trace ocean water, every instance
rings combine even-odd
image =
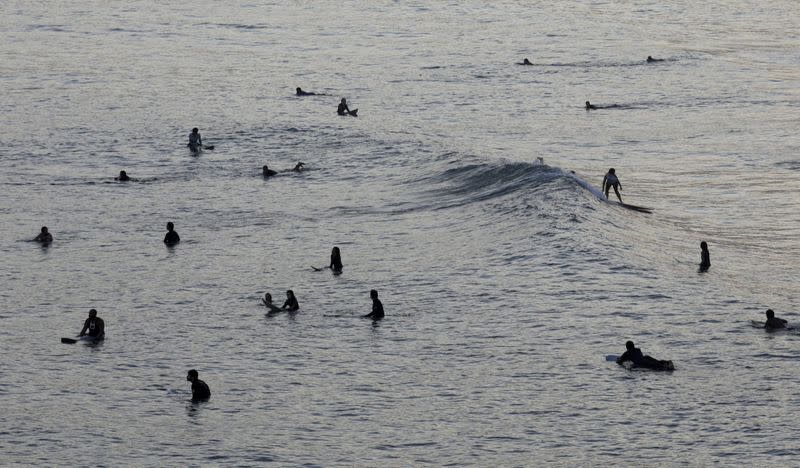
[[[750,326],[768,308],[797,323],[799,186],[800,10],[796,1],[628,2],[388,2],[128,2],[11,0],[0,3],[0,247],[1,257],[0,463],[4,465],[221,466],[797,466],[800,462],[796,409],[800,403],[798,333],[768,333]],[[674,360],[676,372],[628,371],[604,359],[630,339],[654,357]],[[77,334],[90,307],[106,322],[107,340],[96,346],[60,344],[59,337]],[[653,208],[649,215],[602,201],[597,188],[608,167],[616,167],[626,202]],[[302,310],[268,317],[258,300],[267,291],[281,304],[286,289],[294,289]],[[213,391],[210,402],[192,405],[185,374],[195,367]],[[370,311],[369,289],[378,289],[388,317],[377,323],[357,317]],[[326,265],[333,245],[341,247],[345,271],[339,277],[310,268]],[[214,150],[194,155],[183,145],[195,125]],[[166,221],[174,222],[183,242],[169,249],[162,242]],[[710,246],[712,268],[697,273],[700,240]],[[29,242],[45,224],[56,238],[49,248]],[[357,119],[334,114],[341,96],[360,112]],[[282,172],[267,181],[259,175],[263,164]],[[295,86],[329,95],[294,97]],[[586,112],[583,101],[618,107]],[[113,182],[121,169],[139,182]],[[300,175],[287,171],[299,160],[309,169]],[[535,66],[514,65],[527,56]]]

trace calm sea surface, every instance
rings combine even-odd
[[[800,203],[800,5],[796,1],[626,2],[555,1],[431,2],[33,1],[7,0],[0,4],[0,336],[0,465],[293,466],[800,466],[800,333],[766,333],[749,325],[768,309],[797,324]],[[604,359],[630,339],[654,357],[674,360],[675,373],[628,371]],[[77,335],[90,307],[106,322],[107,340],[98,346],[60,344],[59,337]],[[597,188],[609,167],[617,168],[626,202],[653,208],[649,215],[601,201]],[[301,312],[267,317],[258,300],[267,291],[281,304],[286,288],[296,291]],[[192,405],[185,374],[195,367],[213,391],[210,402]],[[370,311],[372,288],[379,290],[388,317],[378,324],[357,317]],[[345,269],[340,277],[311,269],[326,265],[333,245],[340,246]],[[195,125],[214,150],[192,155],[184,144]],[[166,221],[173,221],[183,241],[173,249],[162,244]],[[702,239],[710,245],[712,268],[706,274],[697,273]],[[48,249],[27,241],[48,225],[56,240]],[[357,119],[334,114],[341,96],[360,112]],[[267,181],[259,175],[264,163],[281,173]],[[295,86],[327,96],[295,97]],[[139,182],[113,182],[121,169]],[[299,160],[309,169],[301,174],[287,172]],[[614,108],[585,111],[585,101]],[[646,64],[648,54],[666,61]],[[527,56],[534,66],[515,65]]]

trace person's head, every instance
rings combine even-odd
[[[195,134],[199,132],[199,129],[196,127],[192,129],[192,133],[194,133]]]
[[[294,298],[294,292],[291,290],[287,290],[286,293],[287,298]]]
[[[373,288],[370,292],[370,297],[373,299],[377,299],[378,297],[378,291],[374,289]]]
[[[525,58],[523,61],[523,63],[527,64],[531,64],[531,63],[528,58]]]
[[[337,247],[333,247],[332,250],[332,255],[339,256],[340,254],[340,249]]]
[[[653,57],[648,55],[647,60],[650,61],[655,60],[652,58]]]
[[[97,311],[95,309],[91,309],[89,312],[89,317],[91,318],[95,318],[97,315]]]
[[[264,300],[267,302],[272,302],[272,297],[270,293],[265,293]]]
[[[262,169],[262,171],[265,175],[268,171],[269,170],[267,165],[264,165]]]
[[[703,251],[707,250],[708,248],[706,241],[701,241],[700,246]]]
[[[627,341],[626,344],[626,349],[628,350],[632,350],[635,348],[634,343],[633,341]]]
[[[586,101],[585,104],[586,107],[590,107],[591,105],[589,101]]]
[[[342,98],[341,101],[342,104],[346,104],[346,99],[344,98]]]
[[[608,173],[613,175],[614,173],[615,175],[615,170],[614,168],[610,168],[608,171]]]
[[[194,369],[192,369],[188,371],[188,373],[186,379],[188,381],[194,382],[195,381],[199,379],[198,371]]]
[[[121,172],[120,170],[120,177],[125,177],[127,176],[126,171],[122,170]]]
[[[166,226],[168,231],[172,231],[174,230],[174,226],[173,222],[168,222]]]
[[[45,234],[48,233],[48,228],[46,226],[42,226],[44,227],[41,227],[41,233]]]
[[[300,87],[297,87],[296,90],[296,94],[301,94],[302,91]]]
[[[766,309],[766,317],[769,318],[774,318],[774,311],[772,309],[768,309],[767,311]]]

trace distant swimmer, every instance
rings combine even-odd
[[[287,290],[286,293],[287,298],[285,302],[281,308],[290,312],[293,312],[299,310],[299,304],[292,290]]]
[[[262,174],[264,178],[272,177],[273,176],[277,175],[277,172],[269,169],[267,165],[264,165],[262,169]]]
[[[786,328],[787,320],[775,317],[773,309],[768,309],[766,312],[767,319],[764,325],[764,329],[781,329]]]
[[[168,231],[164,239],[164,243],[168,245],[174,245],[180,242],[180,238],[178,234],[174,229],[174,225],[172,222],[168,222],[166,227]]]
[[[191,382],[192,398],[192,402],[206,401],[210,399],[211,393],[207,384],[203,381],[199,379],[198,371],[194,369],[188,370],[186,380]]]
[[[528,58],[524,58],[523,62],[519,62],[518,65],[534,65],[534,64],[530,62]]]
[[[710,255],[707,244],[704,240],[700,243],[701,251],[701,262],[699,266],[699,271],[704,272],[709,269],[711,264],[710,259]]]
[[[610,189],[613,187],[616,195],[622,204],[622,199],[619,192],[622,188],[621,184],[615,173],[615,168],[610,168],[607,173],[604,177],[602,184],[602,189],[605,195],[608,200]]]
[[[199,133],[199,129],[194,127],[189,135],[189,142],[187,145],[191,150],[195,152],[199,151],[202,147],[202,139]]]
[[[657,62],[661,62],[665,60],[663,59],[658,59],[651,57],[653,56],[649,56],[647,57],[647,61],[648,63]]]
[[[305,91],[303,90],[299,87],[297,87],[296,90],[296,95],[299,96],[304,96],[327,95],[323,93],[318,93]]]
[[[304,163],[302,162],[298,162],[292,170],[292,171],[297,172],[302,172],[304,169]]]
[[[84,325],[78,336],[81,337],[87,336],[98,341],[104,339],[104,322],[101,318],[97,317],[97,311],[94,309],[90,309],[88,318],[85,320]]]
[[[340,251],[339,247],[333,247],[331,254],[329,268],[334,272],[341,272],[343,268]]]
[[[599,108],[597,106],[593,105],[588,101],[586,101],[585,104],[585,109],[588,110],[594,110]]]
[[[370,318],[374,320],[379,320],[384,318],[384,311],[382,303],[378,298],[378,294],[377,290],[370,290],[370,296],[373,302],[372,306],[372,310],[370,314],[365,315],[361,318]]]
[[[337,113],[338,115],[342,116],[346,115],[357,116],[357,113],[358,109],[350,110],[348,106],[345,98],[342,98],[339,105],[338,104]]]
[[[32,241],[37,242],[44,244],[49,244],[53,242],[53,236],[49,232],[47,226],[42,226],[40,233]]]
[[[635,347],[634,343],[631,341],[626,341],[626,351],[615,361],[620,365],[625,365],[626,362],[631,362],[636,367],[641,367],[656,370],[675,370],[672,361],[664,360],[658,360],[649,356],[644,355],[640,349]]]
[[[122,170],[119,175],[119,176],[115,178],[115,180],[120,181],[128,181],[133,180],[127,175],[126,171]]]

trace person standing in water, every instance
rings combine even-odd
[[[377,290],[370,290],[370,296],[373,302],[372,307],[371,313],[366,315],[362,316],[362,318],[370,318],[373,320],[379,320],[384,318],[384,311],[382,303],[378,298],[378,294]]]
[[[292,290],[287,290],[286,293],[287,298],[285,302],[281,308],[290,312],[294,312],[299,310],[299,304]]]
[[[104,340],[104,322],[101,318],[97,317],[97,311],[94,309],[90,309],[88,318],[85,320],[84,325],[78,336],[80,337],[87,336],[95,340]]]
[[[711,263],[710,262],[710,255],[706,241],[701,241],[700,245],[701,249],[701,262],[699,266],[699,272],[703,272],[707,271],[710,267]]]
[[[766,312],[767,319],[764,326],[765,329],[781,329],[786,328],[787,320],[775,317],[773,309],[768,309]]]
[[[607,173],[604,177],[602,184],[602,189],[607,199],[609,198],[609,190],[613,187],[615,193],[621,204],[622,203],[622,199],[619,192],[622,188],[621,184],[618,178],[615,173],[615,168],[610,168]]]
[[[168,231],[164,239],[164,243],[168,245],[174,245],[180,242],[180,238],[178,234],[174,229],[174,225],[172,222],[168,222],[166,227]]]
[[[340,249],[337,247],[333,247],[331,254],[329,268],[334,272],[342,272],[343,266],[340,253]]]
[[[189,135],[189,143],[186,145],[193,151],[199,151],[202,147],[202,139],[199,133],[199,129],[194,127]]]
[[[188,371],[186,380],[191,382],[192,400],[194,402],[206,401],[210,399],[211,393],[207,384],[199,378],[198,370],[192,369]]]
[[[42,226],[40,232],[33,240],[34,242],[38,242],[42,244],[49,244],[53,242],[53,236],[49,232],[47,226]]]

